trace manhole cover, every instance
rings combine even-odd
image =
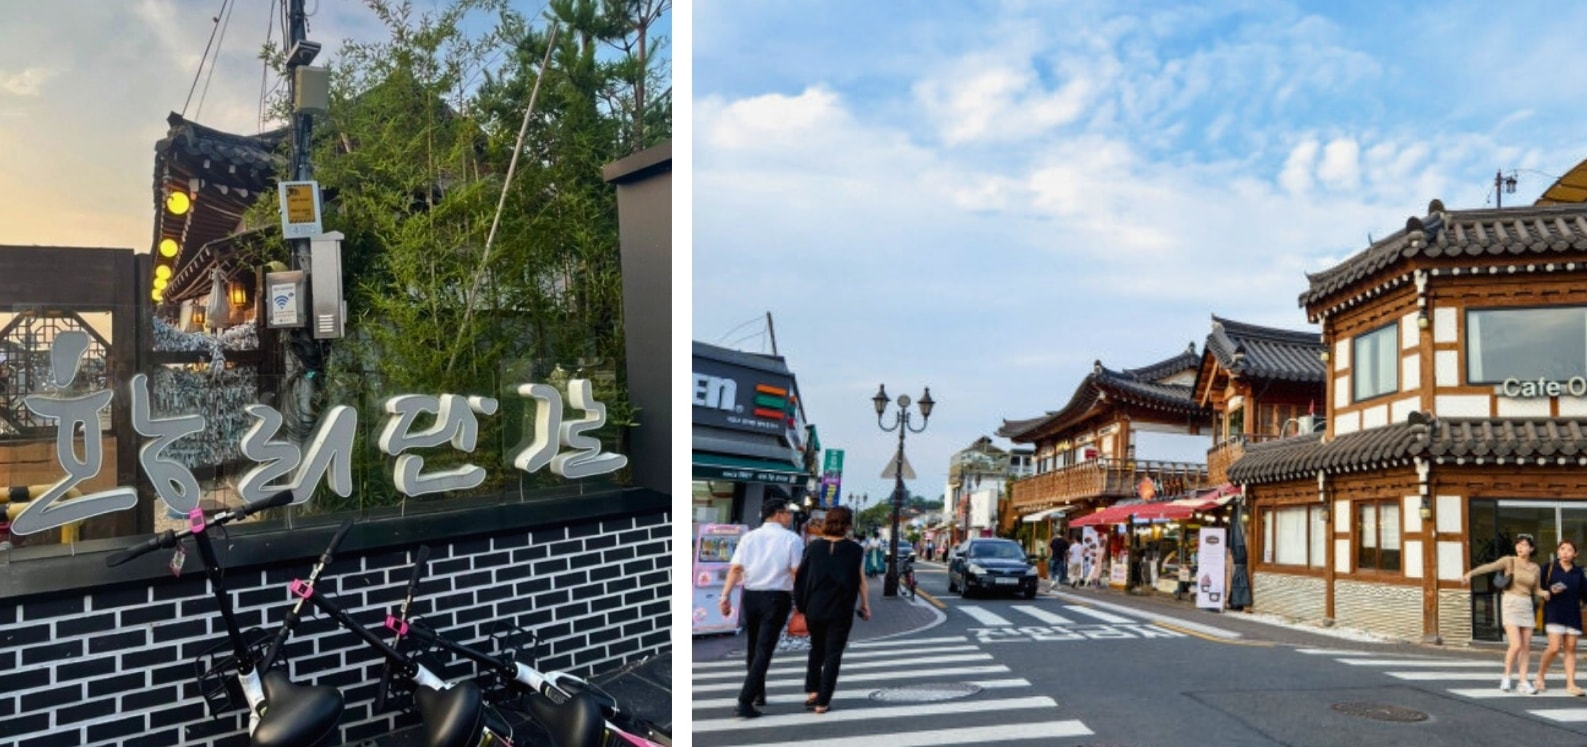
[[[1424,721],[1429,718],[1428,714],[1412,709],[1392,705],[1376,703],[1337,703],[1332,706],[1333,710],[1350,715],[1378,721],[1407,723]]]
[[[943,701],[972,696],[982,691],[981,687],[966,683],[918,683],[898,687],[879,689],[870,693],[870,699],[885,702],[909,702],[914,703]]]

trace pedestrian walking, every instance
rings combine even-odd
[[[866,576],[873,577],[881,575],[885,570],[885,562],[882,548],[884,543],[880,539],[879,532],[873,531],[872,535],[864,542],[865,557],[864,562]]]
[[[1508,642],[1500,690],[1506,692],[1512,691],[1511,671],[1516,668],[1520,692],[1532,695],[1537,691],[1528,679],[1529,646],[1535,623],[1534,600],[1541,597],[1540,568],[1531,558],[1534,551],[1534,540],[1529,534],[1518,534],[1515,541],[1514,554],[1502,557],[1493,562],[1475,567],[1463,575],[1462,583],[1469,583],[1471,578],[1479,574],[1501,570],[1510,580],[1501,595],[1501,618]]]
[[[1055,532],[1050,542],[1049,571],[1050,586],[1054,588],[1067,582],[1068,552],[1071,542],[1060,532]]]
[[[724,617],[732,615],[731,591],[737,584],[743,587],[741,620],[746,630],[746,660],[748,672],[738,696],[734,716],[740,718],[754,718],[761,715],[756,706],[765,706],[765,679],[781,633],[788,619],[793,604],[792,593],[795,577],[802,556],[803,542],[790,529],[797,507],[782,498],[764,502],[761,513],[762,525],[745,535],[734,550],[719,606]]]
[[[810,632],[810,643],[805,682],[805,707],[819,714],[829,710],[845,648],[857,613],[861,620],[870,620],[866,578],[862,570],[863,547],[845,537],[852,524],[852,513],[846,506],[829,510],[823,525],[823,535],[806,546],[797,576],[795,599],[797,608],[805,614]]]
[[[1567,686],[1566,691],[1571,697],[1587,695],[1576,683],[1576,647],[1583,628],[1581,607],[1583,590],[1587,585],[1587,578],[1579,566],[1574,565],[1577,550],[1573,541],[1566,539],[1558,543],[1555,553],[1555,560],[1544,570],[1541,595],[1544,600],[1544,622],[1549,644],[1541,657],[1534,689],[1540,693],[1545,691],[1545,679],[1552,660],[1564,649],[1564,666]]]
[[[1084,548],[1079,542],[1075,542],[1070,545],[1068,552],[1067,565],[1068,580],[1071,586],[1077,587],[1083,578],[1083,562]]]

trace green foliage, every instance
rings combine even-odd
[[[427,469],[446,469],[449,459],[489,466],[494,478],[518,479],[502,466],[520,428],[522,409],[508,390],[519,383],[579,375],[594,379],[596,397],[608,407],[607,449],[637,420],[622,377],[621,274],[615,189],[602,178],[602,166],[670,137],[670,112],[658,114],[656,100],[639,106],[641,126],[632,117],[643,90],[667,79],[658,65],[639,63],[638,49],[654,52],[665,39],[636,44],[658,3],[629,0],[552,0],[543,19],[524,19],[500,0],[458,0],[432,13],[416,13],[411,2],[365,0],[387,30],[384,40],[346,43],[332,63],[331,111],[314,122],[313,173],[327,196],[326,229],[343,231],[343,279],[349,313],[347,337],[334,345],[325,399],[371,412],[386,395],[409,392],[485,395],[502,399],[503,413],[483,419],[476,452],[426,455]],[[534,108],[506,197],[501,196],[530,97]],[[252,226],[278,222],[274,200],[263,200],[247,219]],[[286,246],[278,239],[261,243],[258,259],[287,259]],[[261,57],[280,65],[280,49],[266,49]],[[548,47],[552,52],[543,77],[540,64]],[[365,458],[378,466],[378,452]]]

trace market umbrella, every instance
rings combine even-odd
[[[1235,610],[1242,610],[1252,604],[1252,592],[1248,572],[1248,552],[1243,530],[1244,502],[1243,497],[1235,506],[1230,527],[1229,545],[1233,564],[1233,571],[1229,599],[1229,608]]]

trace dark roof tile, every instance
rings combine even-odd
[[[1427,423],[1399,423],[1340,436],[1324,444],[1319,433],[1252,445],[1229,469],[1230,482],[1241,484],[1260,484],[1310,478],[1319,471],[1330,473],[1408,463],[1416,457],[1426,457],[1441,463],[1498,460],[1587,460],[1587,418],[1440,418]]]

